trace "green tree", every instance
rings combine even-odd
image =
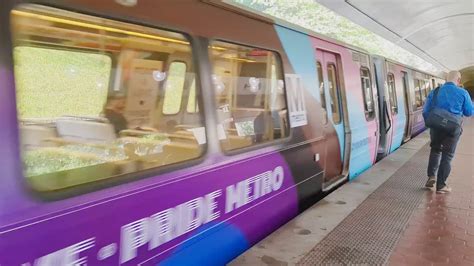
[[[434,72],[440,71],[436,67],[402,48],[358,25],[346,18],[341,16],[312,0],[228,0],[235,4],[250,8],[258,12],[261,12],[287,21],[309,29],[322,34],[341,41],[364,49],[373,54],[378,54],[425,71]]]

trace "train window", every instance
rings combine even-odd
[[[186,63],[182,62],[175,61],[170,63],[166,81],[164,85],[164,97],[162,110],[163,114],[174,115],[180,112],[181,106],[181,102],[183,94],[185,80],[186,68]]]
[[[389,73],[387,77],[388,88],[389,92],[389,99],[392,110],[392,113],[397,114],[398,112],[398,104],[396,92],[396,88],[394,75],[391,73]]]
[[[285,86],[282,68],[278,54],[267,50],[218,41],[214,41],[210,49],[211,58],[213,66],[213,73],[212,78],[216,94],[217,114],[219,122],[218,133],[222,149],[226,151],[230,151],[284,138],[289,135],[288,114],[285,93]]]
[[[148,169],[161,167],[198,158],[203,153],[206,140],[202,116],[198,112],[196,97],[191,47],[187,39],[181,34],[148,28],[36,5],[25,5],[12,11],[11,16],[13,40],[14,70],[17,94],[17,104],[24,175],[34,190],[41,192],[59,191],[90,183],[93,187],[98,181],[129,179],[129,174]],[[184,99],[193,104],[187,109],[197,113],[184,121],[185,111],[179,107]]]
[[[420,88],[422,96],[422,100],[423,104],[425,103],[427,95],[427,84],[425,80],[420,80],[421,84],[420,83]]]
[[[370,72],[368,68],[364,67],[363,66],[360,70],[361,79],[361,83],[364,100],[364,104],[365,114],[367,119],[373,119],[375,114],[374,102],[373,98],[373,94],[371,82]]]
[[[321,63],[318,60],[317,65],[317,66],[319,85],[319,90],[321,102],[321,105],[324,111],[324,115],[323,119],[324,119],[323,123],[326,124],[328,120],[328,118],[326,106],[325,89],[324,82],[323,71]]]
[[[423,105],[424,101],[424,99],[421,88],[423,86],[423,82],[422,81],[418,79],[414,79],[415,89],[415,107],[416,109],[420,109]]]
[[[195,113],[199,112],[198,102],[196,100],[196,90],[195,79],[193,79],[191,84],[188,99],[187,108],[187,112],[190,113]]]
[[[426,97],[428,96],[433,89],[431,82],[428,80],[426,83],[427,88],[426,93]]]
[[[428,80],[425,81],[426,92],[426,96],[427,98],[430,93],[432,89],[431,84],[432,83]]]
[[[339,87],[340,89],[336,66],[333,64],[328,64],[327,69],[330,98],[331,102],[332,116],[334,124],[338,124],[341,122],[341,118],[339,102]]]
[[[420,88],[422,96],[423,101],[422,102],[424,103],[428,93],[428,85],[429,83],[425,80],[420,80]]]

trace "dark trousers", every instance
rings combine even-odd
[[[428,176],[437,176],[437,181],[436,185],[437,189],[440,189],[446,185],[446,181],[450,173],[451,169],[451,162],[454,156],[457,144],[459,140],[460,134],[456,136],[450,136],[444,132],[431,129],[430,130],[431,145],[430,143],[431,150],[430,154],[428,167],[427,172]]]

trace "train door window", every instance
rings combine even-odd
[[[338,91],[340,87],[339,84],[338,75],[336,67],[334,64],[328,64],[327,67],[328,81],[330,97],[331,102],[332,116],[334,124],[339,124],[341,121],[341,117],[339,101],[339,95]]]
[[[181,103],[183,96],[183,91],[185,82],[186,68],[186,64],[183,62],[175,61],[170,64],[168,72],[166,81],[164,85],[164,94],[163,105],[162,110],[163,114],[169,115],[173,115],[179,113],[181,108]]]
[[[192,51],[188,39],[182,34],[119,22],[36,5],[24,5],[12,11],[11,16],[13,40],[14,70],[17,94],[17,104],[21,149],[25,177],[34,190],[44,193],[59,192],[89,185],[97,187],[98,183],[113,178],[114,182],[131,178],[130,174],[152,168],[159,168],[197,158],[203,153],[206,139],[202,116],[197,115],[192,127],[185,131],[178,121],[169,120],[167,114],[183,112],[180,107],[183,97],[196,97],[195,85],[191,85],[195,92],[188,92],[195,75],[192,64],[174,61],[170,58],[182,58],[187,62],[192,62]]]
[[[391,105],[393,115],[398,113],[398,104],[396,90],[395,79],[393,74],[391,73],[389,73],[387,77],[388,88],[389,94],[390,105]]]
[[[426,100],[427,92],[427,84],[425,80],[420,80],[421,84],[420,83],[420,88],[422,96],[422,103],[424,104]]]
[[[375,115],[375,111],[374,104],[372,87],[369,68],[363,67],[360,70],[361,79],[361,83],[362,89],[365,113],[367,119],[373,119]]]
[[[288,114],[281,61],[277,53],[268,50],[218,41],[214,41],[209,50],[213,67],[213,73],[212,78],[216,94],[217,112],[219,123],[217,130],[222,149],[226,152],[252,146],[285,138],[289,135]]]
[[[426,83],[427,88],[426,92],[426,96],[428,96],[433,89],[432,84],[428,79]]]
[[[324,82],[323,71],[321,63],[318,60],[317,65],[317,66],[319,85],[319,90],[321,102],[321,105],[324,111],[324,115],[323,120],[324,118],[324,123],[325,125],[328,121],[328,118],[326,106],[325,90],[324,86]]]
[[[405,104],[405,112],[407,116],[409,113],[409,95],[408,97],[409,92],[408,77],[408,73],[402,71],[403,79],[402,86],[403,84],[403,89]]]
[[[425,80],[420,80],[420,89],[421,91],[422,99],[423,105],[427,96],[428,86],[428,82]]]
[[[422,85],[423,84],[421,80],[417,79],[414,79],[415,89],[415,109],[420,109],[423,105],[423,100],[424,100],[421,89]]]

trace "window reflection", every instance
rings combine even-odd
[[[373,118],[375,114],[373,97],[371,81],[370,74],[370,72],[368,68],[363,67],[360,71],[361,79],[361,83],[364,101],[364,106],[366,117],[367,118]]]
[[[287,116],[287,108],[285,98],[285,88],[280,63],[276,54],[270,51],[222,42],[214,42],[212,47],[221,47],[221,49],[210,49],[213,68],[213,74],[212,79],[216,95],[217,113],[219,121],[218,133],[222,148],[227,151],[246,147],[278,139],[284,138],[289,135]]]
[[[422,80],[418,79],[414,79],[415,89],[415,109],[419,109],[423,106],[425,98],[424,91],[424,83]]]
[[[206,138],[201,115],[197,106],[195,76],[193,69],[191,48],[187,40],[180,34],[137,26],[45,7],[26,5],[12,12],[12,24],[17,102],[23,163],[25,176],[35,189],[41,191],[54,191],[155,167],[160,167],[197,158],[202,154]]]
[[[390,105],[392,109],[392,113],[397,114],[398,112],[398,104],[396,92],[395,81],[394,75],[391,73],[389,73],[387,77],[388,88],[389,92],[389,97]]]
[[[339,102],[339,86],[336,67],[332,64],[327,65],[328,83],[330,96],[331,106],[333,122],[338,125],[341,121],[341,118]]]
[[[324,80],[322,66],[320,62],[317,62],[317,68],[319,84],[319,90],[321,102],[321,105],[324,111],[323,119],[324,119],[323,123],[326,124],[328,120],[328,116],[326,106],[325,89],[324,84]]]

